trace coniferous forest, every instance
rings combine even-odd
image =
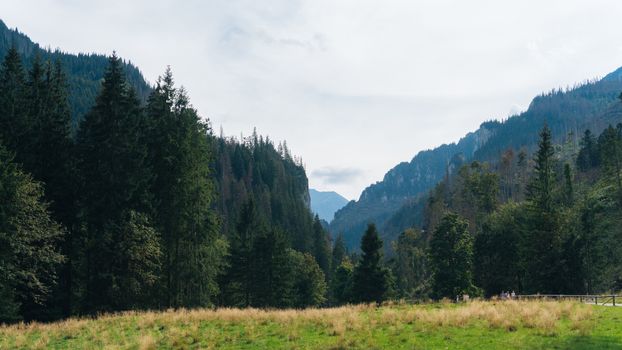
[[[143,104],[127,79],[120,58],[112,55],[96,100],[73,134],[67,80],[61,62],[35,58],[30,66],[25,66],[16,48],[11,48],[0,67],[0,138],[1,240],[0,293],[4,301],[0,311],[0,321],[45,320],[123,310],[218,306],[299,307],[322,305],[326,302],[331,250],[327,233],[308,209],[308,183],[301,161],[292,156],[285,142],[275,145],[270,139],[255,135],[239,140],[214,136],[209,123],[199,117],[184,89],[175,87],[171,70],[167,68]]]
[[[622,209],[622,189],[619,164],[622,147],[622,125],[608,126],[599,136],[586,129],[576,145],[572,134],[564,144],[552,144],[550,128],[545,124],[539,134],[538,150],[530,156],[523,150],[506,150],[497,162],[463,164],[453,176],[448,176],[432,190],[425,203],[424,230],[405,230],[395,243],[395,254],[391,261],[395,265],[398,292],[403,296],[450,297],[464,293],[489,297],[510,290],[526,294],[587,294],[617,292],[622,286],[622,252],[619,243],[622,233],[619,228]]]
[[[135,78],[129,79],[126,65],[114,53],[109,59],[95,99],[77,120],[65,63],[53,55],[37,55],[26,61],[14,45],[3,58],[0,70],[0,299],[0,322],[48,321],[72,316],[131,310],[207,307],[299,308],[373,302],[402,298],[413,300],[452,298],[461,294],[488,297],[510,289],[519,293],[561,293],[576,294],[614,292],[622,288],[622,172],[622,124],[610,125],[598,134],[583,129],[582,135],[571,134],[556,144],[547,123],[539,122],[539,133],[521,137],[538,140],[536,148],[507,148],[491,161],[452,162],[444,178],[403,215],[422,212],[421,223],[405,230],[394,241],[382,241],[383,234],[372,221],[361,230],[360,249],[351,250],[341,232],[330,233],[309,208],[308,182],[302,160],[292,155],[285,141],[277,143],[257,133],[239,139],[215,134],[209,121],[200,117],[187,92],[176,85],[169,67],[151,88],[137,93]]]

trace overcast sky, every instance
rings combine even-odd
[[[367,185],[382,179],[385,172],[401,161],[409,161],[418,151],[455,141],[490,118],[502,118],[525,109],[535,94],[607,74],[622,65],[622,1],[587,0],[581,1],[485,1],[293,0],[179,0],[175,1],[141,0],[86,1],[82,0],[18,0],[0,2],[0,17],[11,29],[16,27],[42,45],[67,51],[110,54],[113,50],[138,66],[151,83],[171,64],[177,83],[185,86],[202,116],[210,119],[217,133],[221,125],[226,135],[249,135],[253,129],[276,140],[286,139],[293,153],[304,158],[311,187],[323,190],[334,190],[354,200]]]

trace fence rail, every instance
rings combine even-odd
[[[579,300],[580,302],[591,303],[598,305],[604,305],[611,304],[616,307],[616,299],[619,303],[622,299],[622,295],[576,295],[554,294],[533,294],[531,295],[517,295],[517,299],[542,299],[565,300]]]

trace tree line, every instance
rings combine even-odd
[[[622,147],[622,125],[607,127],[597,138],[587,129],[577,144],[574,135],[568,135],[567,141],[558,145],[553,144],[550,129],[545,125],[539,135],[538,149],[530,158],[524,150],[505,150],[496,164],[475,162],[461,165],[455,175],[446,177],[431,193],[426,201],[424,228],[405,230],[394,244],[395,254],[391,261],[396,275],[397,294],[404,297],[443,298],[464,294],[490,296],[511,290],[522,293],[578,294],[614,292],[622,288],[622,250],[617,242],[621,239],[619,228],[622,209],[622,183],[620,179]]]
[[[365,285],[383,298],[360,298],[360,293],[353,293],[357,278],[355,270],[365,266],[367,231],[363,238],[362,257],[348,255],[335,270],[332,291],[336,303],[370,301],[398,298],[413,300],[451,298],[464,294],[489,297],[509,290],[517,293],[572,294],[611,293],[622,289],[622,249],[618,243],[622,237],[619,228],[622,222],[622,124],[608,126],[596,137],[587,129],[577,143],[571,133],[562,144],[553,144],[550,130],[546,124],[540,132],[537,151],[530,156],[525,149],[503,151],[496,163],[472,162],[464,165],[458,155],[450,165],[458,168],[454,175],[448,174],[426,198],[423,225],[405,230],[391,245],[388,256],[380,262],[374,273],[367,272],[365,276],[384,276]],[[338,237],[333,251],[340,251]]]

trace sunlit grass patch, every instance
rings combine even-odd
[[[236,309],[235,308],[128,312],[100,316],[96,319],[74,319],[48,324],[19,324],[0,327],[0,349],[51,348],[182,349],[188,348],[205,349],[260,349],[269,348],[292,349],[410,348],[467,348],[506,349],[545,346],[564,343],[571,339],[580,339],[584,342],[600,330],[601,322],[612,323],[622,319],[622,308],[600,311],[604,308],[569,302],[539,301],[475,301],[465,304],[442,303],[415,305],[396,303],[379,307],[372,305],[356,305],[322,309],[288,310]],[[622,329],[616,333],[608,330],[607,336],[622,341]]]

